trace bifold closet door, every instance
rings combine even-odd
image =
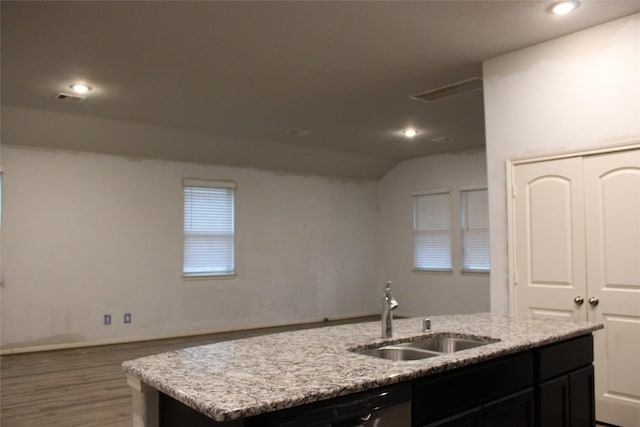
[[[584,215],[583,168],[582,158],[563,159],[517,165],[514,171],[514,202],[513,230],[515,234],[515,279],[514,294],[516,315],[537,318],[551,318],[571,320],[586,320],[586,287]]]
[[[587,303],[589,321],[603,323],[606,328],[595,333],[595,353],[596,415],[598,420],[620,426],[640,426],[640,149],[615,153],[584,157],[585,216],[586,220],[588,296]]]

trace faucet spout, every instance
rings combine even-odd
[[[400,305],[395,299],[392,294],[390,286],[392,282],[388,281],[383,295],[383,309],[381,318],[382,328],[382,338],[391,338],[393,335],[393,315],[392,311],[396,309]]]

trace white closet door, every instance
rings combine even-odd
[[[596,401],[596,415],[598,420],[621,426],[640,426],[640,149],[618,153],[585,157],[584,163],[585,189],[585,207],[587,238],[587,270],[589,298],[597,298],[597,305],[587,304],[589,320],[605,324],[604,330],[595,333]]]
[[[515,197],[514,203],[515,262],[516,284],[514,288],[515,315],[537,318],[551,318],[571,320],[586,320],[586,304],[573,301],[578,297],[586,301],[586,287],[583,176],[582,158],[569,158],[564,159],[518,165],[514,170]]]

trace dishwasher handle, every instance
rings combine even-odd
[[[371,419],[372,413],[366,414],[368,415],[347,420],[334,422],[331,425],[331,427],[365,427],[366,423]]]
[[[353,419],[358,419],[362,417],[366,417],[376,410],[384,406],[389,397],[389,392],[384,391],[374,395],[327,406],[309,411],[302,415],[303,420],[308,421],[310,425],[316,424],[331,423],[338,421],[349,421]]]
[[[373,392],[369,392],[359,396],[351,398],[341,399],[337,402],[332,403],[304,412],[301,417],[304,425],[324,425],[329,424],[336,427],[354,427],[363,425],[372,415],[375,411],[389,407],[396,404],[411,400],[411,392],[403,388],[390,387]]]

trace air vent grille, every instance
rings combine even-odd
[[[451,137],[443,136],[439,137],[436,137],[431,140],[432,142],[437,144],[446,143],[450,143],[455,141],[455,139]]]
[[[415,95],[411,96],[412,99],[420,101],[431,102],[470,92],[473,91],[483,89],[483,80],[479,77],[475,77],[451,84]]]
[[[61,91],[61,93],[56,94],[55,99],[61,101],[75,103],[79,103],[83,102],[86,98],[85,97],[73,94],[63,93]]]
[[[285,134],[290,136],[294,136],[298,137],[310,135],[311,131],[304,129],[289,129],[283,132],[285,133]]]

